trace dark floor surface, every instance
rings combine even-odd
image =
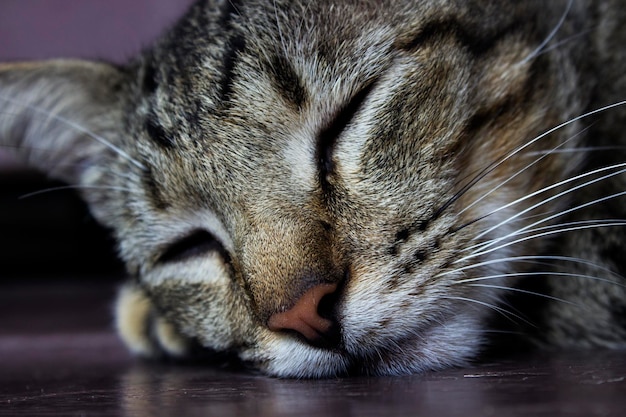
[[[145,363],[131,359],[110,329],[110,302],[113,292],[110,284],[88,283],[57,284],[1,285],[0,290],[0,415],[47,416],[390,416],[626,416],[626,352],[596,352],[538,355],[418,376],[391,378],[354,378],[323,380],[280,380],[242,372],[229,371],[206,367]]]

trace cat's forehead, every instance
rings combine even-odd
[[[282,133],[293,132],[294,123],[299,124],[313,114],[318,123],[328,123],[324,115],[333,113],[361,89],[375,80],[389,67],[396,31],[390,21],[386,21],[383,5],[377,2],[347,2],[335,5],[324,2],[266,2],[226,3],[207,8],[197,7],[153,48],[144,54],[138,65],[136,97],[129,119],[133,136],[143,137],[145,132],[160,145],[173,148],[179,145],[197,147],[201,142],[212,148],[246,135],[259,137],[271,133],[277,141]],[[320,128],[314,125],[303,128],[315,130]],[[258,147],[269,144],[260,142]]]
[[[284,148],[287,135],[293,139],[320,129],[325,113],[332,113],[355,93],[382,73],[386,66],[386,54],[393,42],[393,31],[389,26],[364,19],[367,25],[357,25],[332,7],[321,2],[304,3],[292,2],[288,8],[278,2],[250,2],[245,4],[215,6],[215,10],[198,8],[151,50],[147,51],[139,64],[136,99],[129,120],[134,136],[159,144],[158,150],[189,159],[192,155],[210,157],[217,163],[220,154],[231,152],[247,154],[250,165],[259,165],[255,155],[274,155]],[[157,165],[167,166],[170,160],[156,157],[150,149],[145,155]],[[364,2],[358,9],[364,14],[369,9],[379,9],[377,2]],[[296,143],[290,152],[300,152]],[[313,9],[325,8],[325,14]]]
[[[236,90],[237,79],[260,80],[269,77],[274,81],[273,87],[285,91],[297,105],[302,99],[299,84],[306,83],[312,94],[339,93],[351,87],[340,83],[365,84],[385,67],[392,51],[430,38],[433,33],[457,32],[460,37],[472,38],[469,43],[481,44],[481,39],[489,39],[511,24],[511,18],[491,11],[491,0],[478,0],[459,3],[453,0],[423,2],[350,0],[341,2],[325,1],[289,1],[207,2],[200,2],[150,50],[144,54],[139,76],[143,94],[153,97],[152,93],[159,90],[162,106],[170,105],[169,112],[184,104],[188,114],[203,108],[217,108],[238,93],[250,92],[250,85],[241,86]]]
[[[250,90],[233,89],[241,79],[261,81],[269,77],[273,87],[287,92],[296,104],[301,100],[297,90],[302,82],[308,82],[311,89],[327,87],[338,88],[329,84],[339,77],[368,78],[369,74],[390,49],[395,35],[397,22],[387,21],[379,3],[367,2],[357,5],[347,2],[331,6],[323,2],[291,2],[288,6],[275,2],[249,2],[215,9],[199,9],[171,31],[152,49],[145,53],[140,79],[144,94],[150,95],[158,90],[162,94],[163,104],[189,104],[190,99],[202,95],[204,102],[195,104],[217,109],[238,93],[242,95]]]
[[[147,52],[138,71],[140,100],[132,117],[133,132],[146,146],[140,151],[153,169],[149,183],[165,192],[204,199],[208,196],[218,200],[221,194],[231,207],[236,195],[250,195],[251,189],[259,201],[281,203],[309,195],[318,188],[316,152],[320,135],[351,100],[370,85],[378,83],[370,99],[376,101],[397,90],[399,72],[388,71],[395,63],[395,49],[431,40],[430,25],[441,25],[452,40],[467,49],[492,36],[492,32],[477,33],[468,39],[458,40],[467,32],[460,29],[471,20],[461,12],[442,21],[429,21],[430,8],[443,6],[432,2],[419,13],[402,14],[402,3],[366,2],[333,4],[322,2],[291,2],[288,7],[280,2],[225,3],[215,9],[198,7],[151,51]],[[358,148],[345,141],[344,166],[359,158]],[[374,146],[371,161],[377,161],[379,142],[371,140],[367,144]],[[399,109],[410,104],[402,94],[398,94]],[[416,74],[417,68],[403,67],[406,74]],[[431,55],[435,60],[446,56],[445,52]],[[422,79],[421,85],[427,87],[429,79]],[[428,113],[434,120],[440,115]],[[164,199],[176,201],[176,195]],[[426,60],[423,65],[437,65]],[[505,17],[500,26],[507,27]],[[379,135],[385,136],[393,126]],[[418,87],[411,79],[410,86]],[[443,90],[432,90],[441,95]]]

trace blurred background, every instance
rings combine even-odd
[[[121,276],[123,269],[115,257],[113,243],[107,231],[97,225],[72,190],[50,191],[28,197],[28,194],[64,185],[49,181],[45,177],[19,164],[6,149],[0,148],[0,282],[13,282],[28,279],[53,279],[60,276],[64,279],[101,279]],[[30,60],[63,57],[74,57],[90,59],[102,59],[122,63],[146,46],[177,19],[194,0],[1,0],[0,5],[0,61]]]

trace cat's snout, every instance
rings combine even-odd
[[[332,309],[338,284],[334,283],[325,283],[316,285],[305,292],[289,310],[271,315],[267,323],[268,328],[273,331],[295,331],[300,335],[310,344],[314,346],[328,348],[336,346],[339,341],[339,332],[337,324],[328,313]]]

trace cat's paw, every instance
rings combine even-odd
[[[123,285],[118,295],[115,307],[116,325],[118,333],[131,352],[141,356],[150,358],[159,357],[163,355],[178,358],[186,356],[190,349],[191,342],[178,332],[175,327],[157,313],[151,301],[142,289],[131,283]]]

